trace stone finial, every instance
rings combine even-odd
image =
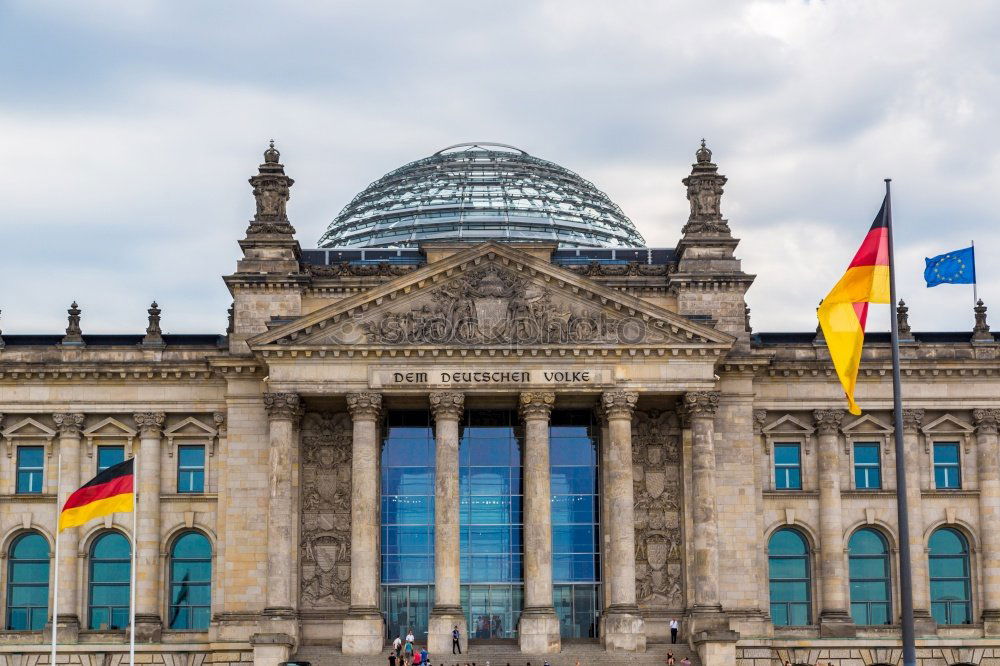
[[[349,412],[354,420],[364,420],[362,419],[374,420],[378,419],[382,408],[382,394],[375,392],[358,392],[354,393],[349,393],[345,396]]]
[[[150,438],[157,438],[161,436],[162,431],[165,420],[165,412],[137,412],[133,414],[133,418],[141,437]]]
[[[819,321],[818,311],[820,306],[823,304],[821,299],[816,309],[817,317],[817,324],[816,326],[814,342],[823,342],[824,338],[822,327]]]
[[[906,306],[905,301],[901,299],[898,303],[896,310],[897,323],[897,327],[900,339],[907,339],[912,340],[913,338],[908,318],[908,312],[909,308]]]
[[[230,307],[227,309],[227,313],[228,317],[226,331],[227,335],[232,335],[235,331],[235,315],[234,317],[235,304],[231,303]]]
[[[720,395],[720,391],[689,391],[683,395],[682,402],[680,409],[688,420],[696,418],[713,418],[717,412],[719,404]]]
[[[258,174],[249,178],[256,204],[256,213],[247,230],[247,237],[268,234],[292,235],[296,232],[287,219],[286,204],[290,197],[290,188],[295,181],[284,174],[284,167],[279,161],[280,154],[271,140],[269,147],[264,153],[264,162],[260,164]]]
[[[925,410],[921,409],[902,409],[902,416],[903,432],[913,434],[919,432],[924,420]]]
[[[263,398],[264,400],[264,406],[270,420],[296,420],[301,417],[304,412],[300,396],[296,393],[265,393]]]
[[[80,413],[54,413],[52,416],[61,437],[79,437],[84,420],[84,414]]]
[[[726,177],[718,173],[718,166],[711,161],[712,152],[702,139],[700,148],[696,152],[696,161],[692,166],[692,173],[681,181],[687,187],[687,196],[690,206],[689,220],[681,232],[686,236],[692,234],[731,236],[728,222],[722,218],[720,204],[724,186],[727,181]]]
[[[749,306],[745,306],[744,310],[745,326],[744,330],[748,333],[752,333],[753,329],[751,323],[751,309]]]
[[[432,412],[436,420],[444,418],[459,419],[464,409],[464,393],[453,391],[438,391],[430,393],[429,400]]]
[[[605,418],[609,419],[620,418],[630,418],[635,408],[638,398],[637,392],[618,389],[604,392],[601,397],[601,405]]]
[[[532,391],[530,392],[522,392],[519,397],[519,405],[522,418],[526,419],[533,418],[548,418],[554,405],[555,399],[555,392]]]
[[[845,411],[840,409],[816,409],[813,414],[816,430],[822,435],[834,435],[838,433],[845,415]]]
[[[993,337],[990,331],[990,327],[987,322],[987,307],[980,298],[974,308],[975,324],[974,324],[972,342],[993,342]]]
[[[148,311],[148,324],[145,335],[142,342],[142,346],[147,347],[161,347],[165,346],[160,325],[160,319],[161,311],[157,303],[153,300]]]
[[[81,322],[81,311],[76,301],[73,302],[67,311],[68,315],[68,325],[66,329],[66,334],[62,340],[62,344],[67,345],[83,345]]]
[[[973,419],[977,433],[988,434],[997,434],[1000,429],[1000,409],[991,408],[989,409],[975,409],[972,411]]]
[[[0,350],[2,350],[3,349],[5,345],[4,341],[2,337],[2,330],[0,330]],[[0,310],[0,314],[2,314],[2,310]]]

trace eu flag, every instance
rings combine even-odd
[[[976,282],[975,268],[974,247],[969,247],[947,253],[931,258],[925,258],[926,264],[924,276],[928,288],[944,283],[970,284]]]

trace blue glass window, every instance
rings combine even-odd
[[[131,555],[130,544],[127,538],[119,532],[107,532],[96,538],[90,552],[88,610],[88,627],[93,630],[116,629],[126,628],[129,620]]]
[[[186,532],[175,541],[171,551],[170,568],[170,583],[169,628],[177,630],[207,630],[210,622],[212,559],[211,545],[205,536],[196,532]]]
[[[939,625],[955,625],[971,623],[971,590],[969,548],[965,537],[952,528],[940,528],[933,533],[929,541],[929,567],[932,616]]]
[[[205,471],[205,447],[201,445],[183,445],[178,447],[178,476],[177,483],[178,493],[204,493]]]
[[[961,489],[961,477],[959,461],[959,443],[934,443],[934,465],[935,485],[936,489]]]
[[[791,529],[781,529],[773,534],[768,544],[770,603],[772,621],[775,626],[802,626],[810,624],[811,608],[811,585],[810,566],[807,542],[798,531]]]
[[[97,447],[97,474],[108,468],[125,461],[125,447],[118,445],[101,445]]]
[[[854,448],[854,458],[855,488],[860,489],[880,489],[882,485],[881,480],[880,449],[878,443],[855,443]]]
[[[39,631],[43,629],[48,617],[49,587],[49,570],[50,564],[48,543],[44,537],[36,532],[30,532],[17,537],[12,543],[9,554],[7,596],[7,607],[6,630]]]
[[[849,569],[852,618],[857,625],[885,625],[891,623],[889,549],[884,537],[875,530],[865,528],[854,533],[849,542]]]
[[[780,490],[785,489],[802,489],[801,468],[801,449],[798,443],[775,443],[774,448],[775,482],[775,488]]]
[[[16,494],[39,494],[43,492],[44,457],[44,446],[18,446],[17,451]]]

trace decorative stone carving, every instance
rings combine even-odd
[[[980,298],[974,308],[974,316],[975,320],[972,339],[975,342],[993,342],[993,336],[990,332],[990,327],[987,322],[987,307]]]
[[[554,405],[555,399],[555,392],[533,391],[531,392],[521,392],[519,399],[519,404],[522,418],[548,418]]]
[[[66,329],[64,338],[62,340],[62,344],[83,345],[81,323],[81,311],[76,301],[73,301],[70,307],[67,311],[68,315],[68,325]]]
[[[270,420],[282,419],[291,420],[296,420],[302,416],[303,410],[300,396],[295,393],[264,393],[264,406]]]
[[[353,419],[378,419],[382,406],[382,394],[375,392],[358,392],[346,394],[347,405]]]
[[[977,433],[992,434],[997,434],[1000,426],[1000,409],[974,409],[972,413]]]
[[[410,273],[421,266],[413,264],[391,264],[387,262],[380,262],[373,264],[352,264],[348,262],[342,262],[331,265],[307,265],[306,267],[309,273],[317,277],[367,277],[371,276],[384,277],[394,277]]]
[[[148,324],[145,335],[141,345],[148,347],[162,347],[164,344],[160,322],[161,311],[157,304],[154,300],[147,311],[148,315]]]
[[[217,432],[217,437],[226,437],[227,435],[226,414],[222,412],[215,412],[213,415],[213,419]]]
[[[687,196],[690,206],[690,217],[682,232],[685,236],[689,234],[718,234],[731,235],[727,221],[722,218],[720,204],[724,186],[727,181],[726,177],[718,173],[718,166],[711,161],[712,153],[707,147],[703,138],[700,147],[696,153],[696,163],[692,165],[692,174],[682,180],[687,189]]]
[[[835,435],[839,433],[841,425],[845,415],[845,411],[836,409],[819,409],[814,411],[814,419],[817,432],[821,435]]]
[[[590,277],[621,276],[663,276],[677,272],[677,267],[676,263],[666,264],[644,264],[637,261],[631,261],[626,264],[607,264],[596,261],[592,261],[586,264],[575,264],[560,266],[563,268],[582,275]]]
[[[905,301],[901,299],[898,303],[896,311],[897,321],[897,329],[900,338],[912,338],[911,329],[908,319],[908,312],[909,308],[906,306]]]
[[[80,413],[54,413],[52,416],[61,437],[79,437],[81,428],[84,421],[84,415]]]
[[[249,179],[256,202],[256,215],[246,231],[248,236],[262,234],[294,234],[295,230],[289,222],[286,213],[286,204],[290,197],[289,189],[295,181],[285,175],[283,165],[279,163],[280,153],[275,149],[273,139],[264,154],[264,161],[259,167],[259,173]]]
[[[464,394],[460,392],[449,391],[430,392],[429,399],[431,409],[434,415],[435,419],[444,418],[451,418],[456,419],[460,418],[464,409]]]
[[[352,424],[347,413],[310,413],[303,418],[301,439],[302,450],[301,570],[301,604],[303,608],[324,609],[346,607],[350,603],[351,477]]]
[[[653,410],[635,412],[632,426],[633,478],[635,505],[636,580],[637,601],[645,607],[680,610],[684,607],[682,564],[681,516],[680,431],[678,418],[675,412]]]
[[[763,429],[765,425],[767,417],[767,411],[763,409],[758,409],[753,411],[753,428],[754,434],[759,436],[763,434]]]
[[[924,418],[925,410],[921,409],[902,409],[902,416],[903,432],[914,434],[919,433]]]
[[[637,402],[638,398],[638,393],[633,391],[619,390],[604,391],[601,397],[601,407],[605,418],[630,418]]]
[[[137,428],[140,432],[140,436],[148,438],[157,437],[161,435],[164,422],[165,422],[165,412],[138,412],[133,414],[133,418]]]
[[[703,417],[709,418],[714,417],[718,409],[720,392],[716,391],[694,391],[684,394],[683,399],[682,408],[688,419]]]

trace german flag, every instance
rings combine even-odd
[[[118,512],[128,513],[134,511],[134,459],[130,458],[101,472],[90,481],[69,496],[60,514],[58,530],[61,531],[66,528],[82,525],[95,518]]]
[[[886,304],[890,302],[888,193],[869,231],[846,272],[822,302],[818,310],[818,318],[837,373],[847,397],[850,412],[856,415],[861,414],[861,410],[853,399],[862,350],[869,303]]]

